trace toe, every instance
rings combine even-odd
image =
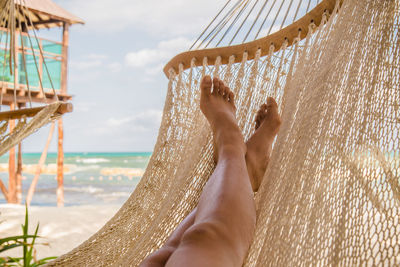
[[[262,122],[264,119],[266,115],[267,105],[268,104],[262,104],[260,107],[260,108],[257,112],[255,121],[256,125],[255,124],[255,129],[258,129],[262,123]]]
[[[267,104],[265,104],[261,105],[261,106],[257,113],[257,118],[261,120],[265,117],[267,108]]]
[[[235,96],[233,92],[231,91],[230,90],[228,94],[229,96],[229,102],[233,103],[234,105]]]
[[[261,106],[260,108],[257,112],[257,116],[259,116],[264,113],[265,113],[265,108],[264,110]]]
[[[223,81],[220,80],[218,81],[219,85],[219,90],[218,92],[219,96],[223,97],[223,96],[225,92],[225,86],[223,82]]]
[[[277,113],[278,108],[278,104],[276,102],[274,98],[270,97],[267,98],[267,103],[266,107],[267,111],[276,111]]]
[[[236,110],[235,101],[235,96],[233,92],[229,90],[228,96],[229,100],[228,100],[230,104],[231,104],[234,109],[235,110]]]
[[[225,86],[224,87],[224,95],[223,96],[226,101],[229,101],[229,94],[230,92],[229,87]]]
[[[208,76],[205,76],[202,80],[200,85],[201,91],[202,93],[206,95],[210,95],[211,94],[212,82],[211,77],[207,75]]]
[[[267,109],[268,105],[267,107],[267,104],[262,104],[259,110],[259,112],[260,112],[264,113]]]
[[[274,99],[275,98],[269,97],[268,97],[267,101],[266,114],[270,114],[268,115],[275,117],[279,117],[278,106],[278,105]]]
[[[279,116],[278,106],[275,100],[271,97],[270,96],[267,100],[267,109],[265,115],[266,113],[266,119],[269,120],[271,127],[277,130],[279,130],[279,127],[281,123],[280,114]]]
[[[218,78],[214,78],[213,81],[213,92],[212,90],[213,95],[217,95],[218,94],[220,89],[219,80]]]

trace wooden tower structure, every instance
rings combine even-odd
[[[16,5],[23,5],[26,10],[30,13],[29,15],[36,30],[47,28],[47,29],[57,27],[61,29],[62,33],[62,41],[58,42],[38,37],[33,49],[41,52],[33,53],[26,48],[16,45],[14,53],[19,60],[23,50],[28,57],[26,60],[27,67],[16,64],[14,73],[3,78],[0,86],[3,93],[2,98],[2,105],[8,105],[10,110],[14,110],[26,106],[29,101],[37,103],[50,103],[55,101],[54,91],[49,88],[54,87],[60,101],[69,101],[72,97],[68,94],[67,85],[69,37],[69,29],[72,24],[84,24],[83,20],[67,11],[55,3],[51,0],[14,0]],[[0,180],[0,188],[6,197],[9,203],[22,203],[22,189],[21,185],[22,181],[22,148],[21,143],[16,147],[12,148],[9,152],[9,183],[8,190]],[[63,206],[64,201],[63,194],[63,163],[64,159],[63,146],[63,122],[61,117],[57,122],[58,132],[57,183],[58,181],[57,194],[57,202],[58,206]],[[21,26],[19,31],[14,37],[14,43],[28,42],[27,34],[30,29],[24,28],[24,24],[17,20],[16,24]],[[51,129],[46,147],[44,150],[35,175],[33,186],[40,173],[40,169],[46,157],[48,144],[50,141],[54,128],[54,124]],[[7,48],[6,40],[0,41],[0,52],[4,53]],[[25,82],[25,75],[29,75],[30,82],[30,91],[28,96],[27,84]],[[14,90],[15,84],[17,93],[17,107],[14,102]],[[10,131],[15,127],[15,123],[9,123]],[[8,29],[0,28],[3,33],[7,33]],[[50,80],[47,75],[43,75],[44,71],[49,72]],[[45,92],[39,89],[39,81]],[[28,195],[33,194],[31,185]],[[44,70],[44,60],[46,63],[46,70]],[[18,155],[16,160],[16,148]],[[31,202],[28,198],[27,202]]]

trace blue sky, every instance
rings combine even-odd
[[[182,0],[112,0],[53,0],[59,5],[85,20],[85,25],[72,25],[70,33],[70,44],[68,92],[73,95],[74,112],[64,116],[64,148],[66,152],[152,151],[158,132],[168,82],[162,71],[162,67],[177,53],[188,49],[194,40],[223,5],[225,0],[186,1]],[[43,149],[49,130],[49,125],[25,140],[23,147],[24,152],[38,152]],[[61,28],[52,30],[40,30],[39,36],[61,41]],[[49,151],[56,151],[56,131]]]

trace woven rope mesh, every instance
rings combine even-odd
[[[7,128],[10,121],[0,121],[0,156],[7,152],[13,147],[20,143],[24,139],[45,125],[59,118],[60,117],[56,112],[58,108],[61,104],[61,102],[55,102],[48,105],[31,119],[25,118],[18,120],[16,127],[10,132]]]
[[[257,209],[257,227],[253,242],[244,265],[251,266],[400,265],[400,176],[399,134],[400,130],[399,37],[400,1],[346,0],[337,15],[332,13],[326,24],[315,30],[305,40],[262,58],[235,64],[208,66],[205,59],[202,67],[196,67],[171,75],[157,144],[145,174],[133,194],[116,215],[97,233],[76,249],[52,262],[49,266],[137,266],[147,255],[161,246],[179,223],[196,205],[203,187],[213,170],[211,132],[199,109],[199,81],[204,74],[216,75],[224,79],[236,94],[237,114],[240,126],[246,138],[253,132],[255,112],[268,96],[276,97],[280,106],[283,122],[261,188],[255,197]]]

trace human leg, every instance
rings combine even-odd
[[[246,155],[246,164],[254,193],[258,190],[269,162],[273,142],[280,128],[281,120],[278,111],[278,105],[272,97],[269,97],[266,104],[263,104],[260,108],[257,113],[255,124],[256,130],[246,143],[247,150]]]
[[[183,234],[189,227],[193,225],[197,208],[195,208],[178,226],[171,235],[163,246],[159,249],[153,253],[148,256],[138,267],[161,267],[165,265],[171,255],[176,249],[180,243]]]
[[[257,190],[265,171],[274,138],[279,129],[280,119],[277,110],[277,104],[272,98],[268,98],[267,105],[263,105],[257,113],[256,122],[256,133],[246,142],[247,152],[245,158],[245,162],[246,166],[253,190]],[[229,103],[228,109],[229,113],[234,113],[233,93],[220,81],[214,81],[214,90],[211,94],[211,79],[207,82],[202,80],[202,110],[208,118],[213,129],[215,139],[215,143],[221,143],[221,138],[229,140],[229,136],[222,137],[218,135],[217,127],[216,123],[221,124],[222,121],[214,119],[210,121],[210,116],[219,116],[218,114],[222,112],[221,117],[227,116],[225,108],[221,108],[221,100],[223,100],[222,104]],[[202,217],[196,215],[194,210],[178,227],[162,248],[148,257],[140,266],[163,266],[178,246],[184,232],[188,229],[192,232],[196,232],[201,226],[190,228],[195,221],[193,217]],[[224,211],[228,211],[229,207],[225,208],[221,205],[214,215],[224,216]],[[210,178],[210,180],[206,187],[214,188],[213,183],[214,179]],[[216,108],[209,108],[208,105],[217,106]],[[208,221],[203,219],[196,220],[198,221]],[[230,157],[232,153],[225,153]],[[217,165],[216,171],[221,168]],[[232,115],[227,117],[232,120]],[[210,115],[210,111],[216,113]],[[210,195],[214,195],[210,189]],[[233,242],[239,244],[244,242]],[[235,142],[230,144],[235,146]],[[223,169],[230,166],[224,166]],[[212,175],[218,175],[217,172]]]
[[[218,162],[215,170],[202,192],[197,209],[194,224],[186,230],[177,249],[172,254],[167,262],[166,266],[241,266],[251,242],[255,224],[255,210],[251,185],[247,171],[245,158],[246,148],[235,117],[235,109],[232,92],[219,80],[215,78],[212,84],[210,77],[206,77],[202,82],[201,109],[208,120],[212,129],[218,150]]]

